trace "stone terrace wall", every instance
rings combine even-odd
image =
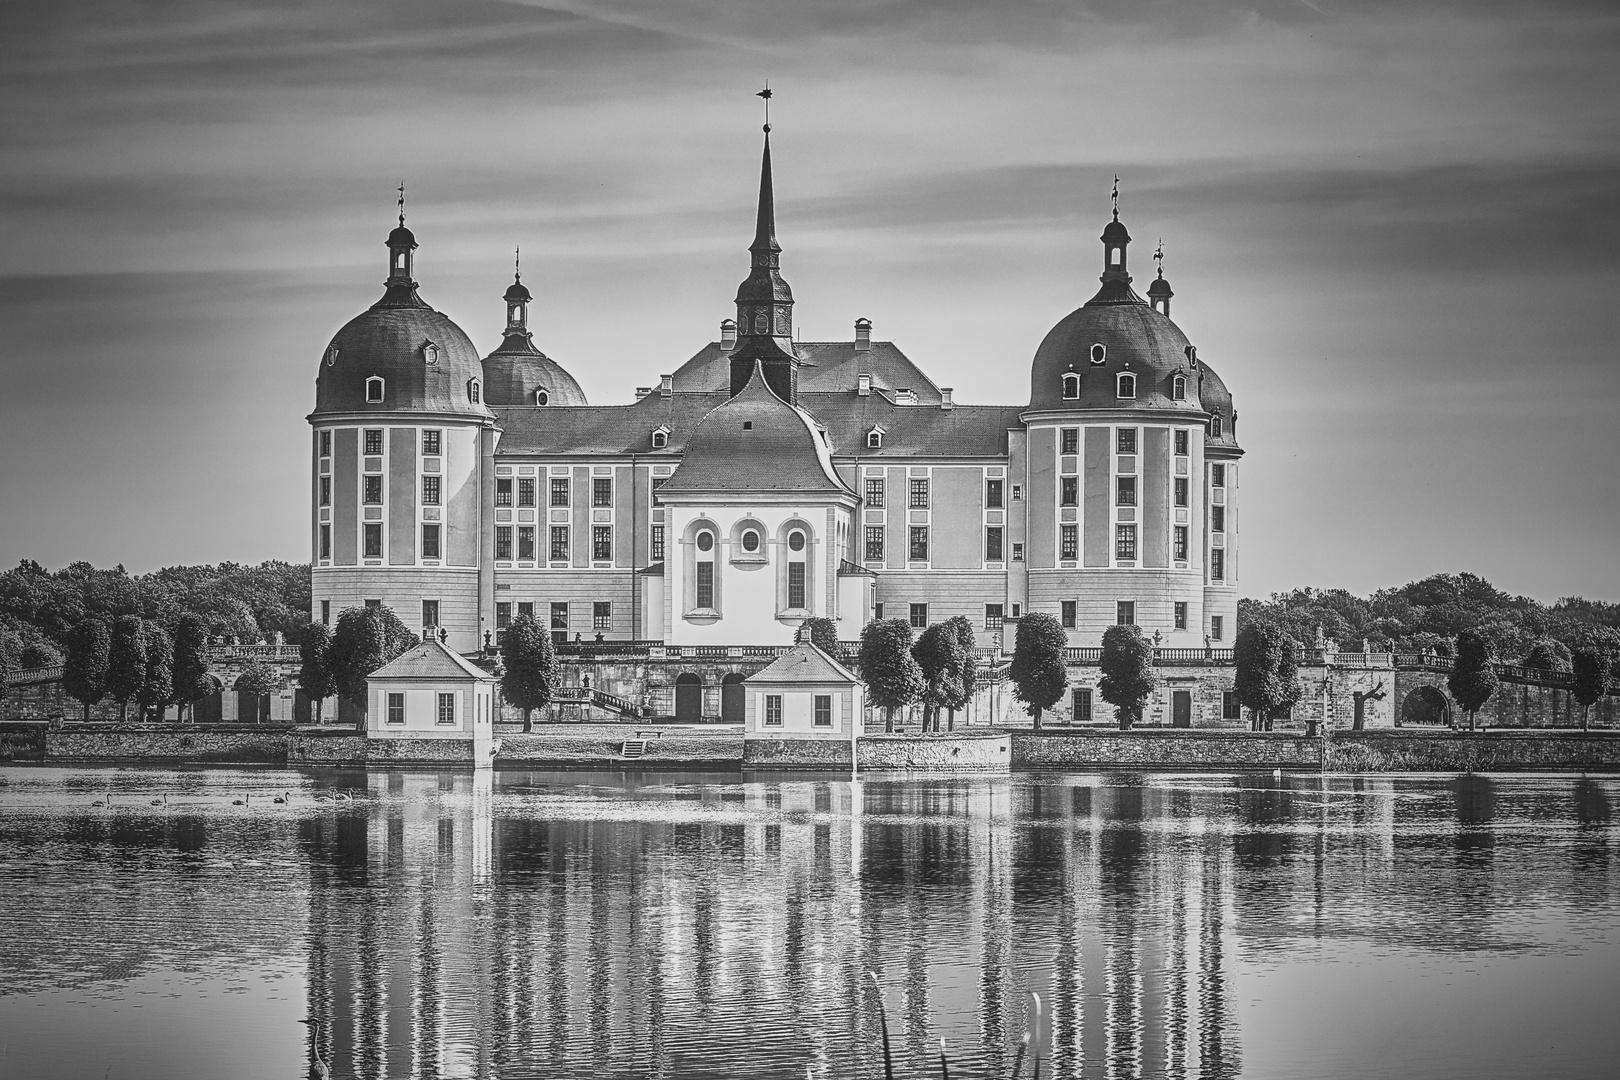
[[[123,726],[77,725],[45,733],[45,756],[47,760],[128,760],[285,763],[288,757],[285,731],[264,728],[226,729],[185,726],[145,726],[138,728]]]
[[[625,741],[634,738],[637,730],[648,731],[652,728],[625,725],[619,732],[597,729],[537,732],[530,734],[502,732],[495,760],[497,767],[554,765],[567,768],[662,769],[737,769],[743,758],[743,740],[740,733],[675,735],[646,739],[643,756],[629,760],[621,754]]]
[[[960,732],[926,736],[890,735],[868,735],[861,738],[857,747],[860,770],[945,772],[1008,773],[1011,767],[1010,736],[1003,732],[976,732],[969,734]]]
[[[771,770],[776,769],[803,769],[829,771],[848,771],[852,764],[850,743],[846,740],[750,738],[745,740],[742,749],[742,764],[745,769]]]

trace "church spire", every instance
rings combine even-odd
[[[795,401],[798,361],[792,342],[792,293],[779,271],[781,248],[775,236],[774,191],[767,111],[764,136],[755,237],[750,246],[750,273],[737,291],[738,344],[731,354],[731,392],[733,396],[746,386],[757,363],[763,368],[766,380],[779,397],[791,403]],[[772,93],[768,87],[757,95],[765,99],[767,110]]]

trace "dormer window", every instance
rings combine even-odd
[[[1172,391],[1171,396],[1173,400],[1180,401],[1186,400],[1187,382],[1186,377],[1181,375],[1175,375],[1172,380]]]
[[[669,429],[665,426],[661,426],[652,432],[651,439],[651,444],[653,448],[658,449],[666,448],[668,444]]]
[[[536,406],[545,406],[549,404],[549,391],[544,388],[540,388],[535,391],[534,397]]]
[[[883,445],[883,441],[885,432],[880,426],[876,426],[867,433],[866,440],[866,446],[870,449],[881,449]]]
[[[1094,365],[1101,365],[1105,363],[1106,359],[1106,348],[1103,344],[1097,343],[1091,346],[1090,353],[1090,362]]]
[[[420,347],[421,352],[426,363],[435,365],[438,361],[440,353],[440,346],[436,343],[430,340],[424,340]]]
[[[1117,398],[1122,399],[1134,399],[1136,395],[1136,377],[1131,374],[1125,373],[1118,376],[1117,385]]]
[[[381,403],[384,399],[384,378],[373,376],[366,379],[366,402],[371,403]]]
[[[1190,366],[1196,368],[1198,364],[1198,359],[1197,350],[1195,346],[1189,344],[1184,349],[1184,353]]]
[[[1217,412],[1212,415],[1209,430],[1211,438],[1221,438],[1223,433],[1223,418],[1221,414]]]
[[[1064,399],[1072,400],[1080,398],[1081,380],[1079,374],[1070,373],[1063,375],[1062,384],[1062,395]]]
[[[471,403],[480,403],[481,399],[481,388],[477,379],[468,381],[468,398]]]
[[[329,345],[324,357],[324,362],[329,367],[335,365],[340,352],[340,347],[335,341]]]

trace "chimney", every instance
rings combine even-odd
[[[639,401],[651,394],[651,387],[643,387],[635,387],[635,400]]]
[[[720,326],[721,335],[719,344],[722,351],[728,352],[735,348],[737,337],[737,323],[731,318],[722,319]]]
[[[672,374],[663,374],[661,378],[659,389],[659,395],[666,398],[672,396]]]
[[[854,346],[855,352],[865,352],[870,350],[872,323],[869,319],[863,317],[857,319],[854,325],[855,333]]]
[[[870,396],[872,387],[872,376],[868,373],[862,373],[858,375],[858,381],[857,392],[859,396]]]
[[[941,397],[940,408],[945,411],[949,411],[954,408],[953,395],[953,388],[945,387],[947,388],[940,388],[940,393]]]
[[[905,405],[914,405],[918,403],[918,399],[915,390],[908,388],[896,388],[895,392],[896,396],[896,404]]]

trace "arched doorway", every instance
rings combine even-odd
[[[699,675],[690,672],[681,674],[676,678],[675,693],[675,717],[678,722],[696,722],[701,719],[702,709],[702,681]]]
[[[191,718],[194,723],[209,724],[221,723],[223,702],[223,686],[218,678],[208,674],[205,678],[208,685],[207,692],[191,706]]]
[[[1416,724],[1433,725],[1449,725],[1452,720],[1451,704],[1443,692],[1432,686],[1418,686],[1408,693],[1402,701],[1400,721],[1403,726]]]
[[[729,723],[743,723],[745,718],[745,689],[743,684],[745,676],[739,673],[731,673],[723,676],[721,689],[722,721]]]

